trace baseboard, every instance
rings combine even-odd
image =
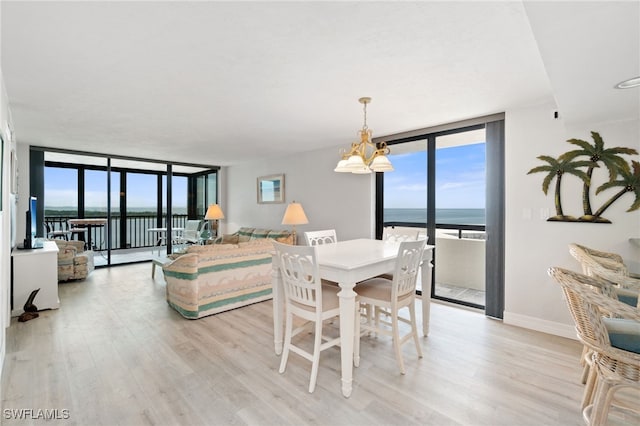
[[[573,325],[566,324],[549,321],[534,317],[508,312],[504,312],[504,316],[503,323],[529,329],[570,339],[577,340],[575,328]]]

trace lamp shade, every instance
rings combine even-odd
[[[282,223],[284,225],[294,225],[309,224],[308,220],[301,204],[294,201],[288,205],[283,218]]]
[[[374,158],[370,166],[373,171],[379,172],[394,171],[393,167],[391,163],[385,155],[379,155]]]
[[[213,220],[222,219],[224,218],[224,214],[218,204],[213,204],[208,207],[208,208],[204,218],[206,220]]]
[[[338,161],[336,168],[333,170],[336,172],[343,172],[341,173],[347,172],[351,172],[351,171],[347,166],[347,160],[343,160],[345,159]]]

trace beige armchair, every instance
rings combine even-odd
[[[94,270],[94,253],[90,250],[84,251],[84,241],[68,241],[56,239],[55,241],[59,249],[58,256],[58,282],[63,281],[85,279],[90,272]]]

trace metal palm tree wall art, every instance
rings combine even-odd
[[[616,201],[629,191],[635,195],[635,199],[628,212],[640,209],[640,162],[632,160],[631,165],[620,155],[638,155],[637,150],[630,148],[618,147],[605,149],[603,140],[599,133],[592,131],[593,144],[579,139],[570,139],[566,141],[580,148],[560,155],[557,159],[543,154],[537,158],[549,164],[532,168],[527,174],[542,172],[547,172],[542,184],[542,190],[546,195],[552,180],[556,178],[555,193],[555,199],[556,215],[546,219],[549,221],[611,223],[608,219],[601,217],[603,213]],[[581,180],[583,184],[582,197],[583,215],[578,218],[564,214],[561,197],[561,183],[565,174],[573,175]],[[619,187],[622,188],[612,196],[593,213],[592,209],[591,190],[594,169],[600,167],[600,163],[608,170],[609,180],[595,189],[596,196],[607,189]],[[587,157],[583,161],[580,157]]]

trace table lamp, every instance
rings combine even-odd
[[[211,204],[208,208],[204,218],[206,220],[213,222],[217,221],[219,219],[224,219],[224,214],[218,204]],[[211,223],[210,225],[211,233],[211,237],[217,236],[217,230],[218,228],[217,223]],[[215,236],[214,234],[215,231]]]
[[[284,225],[292,225],[293,227],[292,233],[293,237],[293,245],[297,245],[297,238],[295,229],[295,225],[307,224],[309,223],[304,211],[300,203],[293,202],[288,205],[283,218],[282,223]]]

